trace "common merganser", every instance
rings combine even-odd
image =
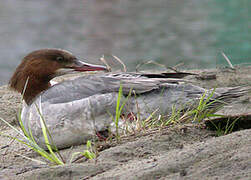
[[[200,87],[187,83],[179,83],[179,80],[166,78],[165,74],[151,75],[153,74],[125,73],[118,73],[96,74],[83,76],[51,86],[50,80],[57,76],[78,71],[107,71],[106,67],[98,65],[87,64],[77,59],[74,55],[67,51],[56,49],[41,49],[30,53],[23,59],[10,80],[9,84],[11,88],[23,94],[24,103],[21,116],[23,124],[27,131],[31,128],[32,134],[40,146],[45,147],[43,135],[41,130],[40,117],[37,106],[41,112],[55,144],[59,149],[84,143],[98,132],[105,130],[111,125],[112,121],[111,115],[115,116],[119,88],[122,86],[124,98],[121,103],[129,93],[133,91],[133,95],[128,100],[123,110],[123,114],[128,115],[132,113],[137,114],[139,111],[142,118],[148,117],[153,111],[157,110],[157,114],[166,114],[170,113],[174,105],[178,108],[190,106],[196,104],[202,95],[206,90]],[[223,92],[215,92],[212,98],[227,102],[244,94],[246,90],[235,88],[231,88]]]

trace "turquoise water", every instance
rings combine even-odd
[[[251,63],[251,0],[141,0],[108,0],[104,1],[96,0],[76,0],[72,1],[62,0],[45,0],[41,1],[21,0],[12,0],[8,1],[2,1],[0,5],[0,84],[6,84],[15,68],[26,54],[34,50],[42,48],[62,48],[72,51],[73,53],[91,63],[100,63],[99,59],[104,53],[108,60],[115,68],[120,66],[109,58],[113,54],[117,56],[124,61],[130,71],[134,71],[137,64],[150,60],[170,66],[176,65],[180,63],[184,63],[183,68],[214,68],[218,66],[226,66],[227,64],[221,54],[222,51],[226,54],[234,65],[242,63]],[[154,69],[158,67],[147,65],[142,69]]]
[[[214,0],[210,5],[210,9],[214,12],[209,15],[210,20],[215,23],[219,24],[219,28],[215,31],[215,33],[217,40],[212,46],[216,49],[214,50],[222,51],[230,57],[232,63],[234,64],[247,63],[251,63],[251,0],[237,0],[239,1],[232,0],[228,1],[222,0]],[[217,58],[221,64],[221,62],[225,62],[219,52]]]

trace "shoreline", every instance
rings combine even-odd
[[[251,169],[249,160],[251,152],[251,129],[241,130],[224,136],[216,137],[214,131],[210,131],[201,126],[193,124],[185,124],[181,126],[172,128],[165,128],[149,134],[138,134],[138,136],[131,136],[118,144],[102,144],[105,148],[99,151],[99,155],[96,162],[83,160],[82,162],[61,166],[52,167],[45,165],[39,165],[32,161],[23,158],[22,156],[38,159],[42,159],[38,155],[17,142],[13,142],[0,135],[0,152],[1,156],[0,163],[0,179],[67,179],[71,178],[88,179],[116,178],[127,179],[128,177],[145,179],[158,178],[184,178],[189,179],[220,178],[247,179],[251,177]],[[185,72],[199,73],[204,75],[215,74],[216,79],[207,80],[203,80],[190,76],[186,78],[197,85],[206,88],[238,86],[251,86],[251,66],[246,67],[239,67],[234,71],[227,69],[195,70],[189,70]],[[5,85],[0,87],[0,117],[6,120],[10,123],[16,126],[16,115],[17,109],[21,106],[20,99],[20,95],[10,90]],[[251,113],[251,92],[250,92],[236,103],[226,106],[219,113],[232,115],[246,113]],[[73,151],[83,151],[85,145],[81,145],[73,148],[60,151],[66,157]],[[15,132],[0,122],[0,131],[10,135],[15,136]],[[61,80],[69,78],[69,76],[56,79]]]

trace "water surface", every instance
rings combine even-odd
[[[220,64],[224,64],[225,62],[220,54],[221,50],[225,52],[234,64],[245,63],[251,63],[251,0],[189,0],[79,0],[70,1],[64,0],[45,0],[41,1],[27,0],[10,0],[6,1],[2,0],[0,6],[0,84],[6,84],[15,68],[26,54],[34,50],[42,48],[62,48],[70,51],[89,62],[96,63],[100,63],[98,59],[104,54],[108,57],[112,54],[117,56],[124,61],[130,71],[134,71],[137,64],[143,61],[154,60],[165,65],[172,66],[184,62],[184,68],[213,68]],[[154,66],[147,66],[143,68],[157,68]]]

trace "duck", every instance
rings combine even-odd
[[[126,102],[121,112],[126,118],[133,114],[139,114],[142,119],[149,117],[154,111],[156,115],[166,114],[170,114],[174,106],[178,109],[185,109],[198,103],[204,93],[208,97],[213,90],[208,90],[185,81],[181,77],[192,75],[189,73],[164,73],[154,74],[127,72],[109,72],[106,66],[90,64],[81,60],[68,51],[60,49],[40,49],[32,52],[25,56],[14,72],[9,82],[9,87],[22,95],[24,101],[21,114],[21,121],[26,131],[30,132],[39,146],[46,148],[47,146],[45,142],[41,126],[41,117],[43,118],[53,140],[53,145],[60,149],[82,144],[93,137],[97,136],[97,132],[105,132],[114,122],[112,117],[115,117],[118,97],[120,96],[121,102]],[[225,104],[245,94],[247,90],[239,87],[233,87],[225,90],[215,91],[210,99],[216,102],[211,104]],[[99,73],[85,74],[73,79],[64,81],[53,85],[50,81],[55,77],[71,73],[86,72],[89,71],[102,71]],[[121,87],[122,95],[118,95]]]

